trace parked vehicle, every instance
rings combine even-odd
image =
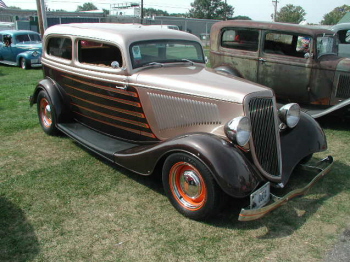
[[[217,213],[226,194],[240,199],[251,196],[250,207],[242,210],[239,219],[243,221],[256,219],[261,217],[295,196],[305,193],[316,180],[328,173],[333,162],[331,156],[319,162],[315,179],[308,185],[270,203],[270,186],[280,188],[286,185],[295,167],[309,159],[313,154],[327,149],[326,137],[317,122],[307,114],[301,113],[297,104],[288,104],[278,109],[274,95],[271,89],[206,68],[205,58],[200,40],[195,35],[175,30],[166,30],[137,25],[95,24],[68,24],[52,26],[46,30],[43,41],[44,45],[42,61],[45,78],[36,87],[30,101],[31,105],[36,103],[40,124],[47,135],[54,135],[61,131],[94,152],[119,165],[142,175],[148,175],[161,170],[165,193],[174,207],[182,214],[193,219],[204,219]]]
[[[339,56],[346,57],[350,58],[350,23],[342,23],[340,24],[335,25],[330,29],[333,31],[337,33],[340,41],[338,53]]]
[[[178,26],[176,25],[149,25],[149,27],[154,27],[166,29],[180,30]]]
[[[331,113],[348,114],[350,109],[350,59],[338,56],[339,41],[332,31],[313,27],[280,23],[245,21],[236,20],[220,22],[213,25],[211,32],[211,42],[210,61],[213,68],[272,88],[276,94],[278,100],[284,102],[289,101],[299,103],[303,109],[316,118]]]
[[[32,67],[41,67],[41,55],[42,49],[41,36],[37,33],[32,31],[22,30],[5,30],[0,32],[0,63],[9,65],[18,66],[24,69],[28,69]]]

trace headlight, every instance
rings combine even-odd
[[[290,128],[294,128],[298,123],[300,119],[300,107],[298,104],[294,103],[290,103],[290,104],[285,105],[279,109],[279,116],[282,122],[283,122]]]
[[[237,117],[228,122],[225,126],[225,133],[228,138],[232,141],[236,143],[241,146],[243,146],[247,144],[250,138],[251,130],[250,122],[249,118],[245,117]]]
[[[40,54],[36,51],[34,51],[32,54],[32,56],[36,57]]]

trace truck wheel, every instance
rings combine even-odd
[[[167,196],[172,204],[180,213],[189,218],[196,220],[203,220],[212,216],[218,212],[220,208],[223,193],[217,184],[208,168],[200,161],[191,155],[183,153],[176,153],[169,156],[166,160],[163,167],[162,176],[164,189]]]
[[[57,135],[59,132],[56,126],[56,118],[53,106],[51,101],[46,91],[43,90],[39,92],[37,99],[37,109],[39,120],[40,123],[44,132],[49,135]]]
[[[26,62],[25,58],[21,58],[20,61],[20,67],[25,70],[30,68],[30,65]]]

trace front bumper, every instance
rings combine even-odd
[[[241,221],[249,221],[258,219],[264,216],[275,209],[284,204],[293,198],[299,196],[306,194],[311,187],[321,178],[327,174],[330,170],[333,164],[333,156],[328,156],[314,165],[315,166],[301,165],[305,169],[312,170],[316,170],[319,172],[312,180],[309,184],[302,188],[296,189],[290,192],[282,197],[278,197],[272,194],[271,195],[272,203],[257,209],[246,208],[241,210],[238,220]]]

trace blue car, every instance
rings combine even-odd
[[[24,69],[28,69],[32,67],[40,67],[41,65],[42,43],[40,34],[33,31],[21,30],[7,30],[3,31],[0,31],[0,63],[9,65],[18,66]]]

